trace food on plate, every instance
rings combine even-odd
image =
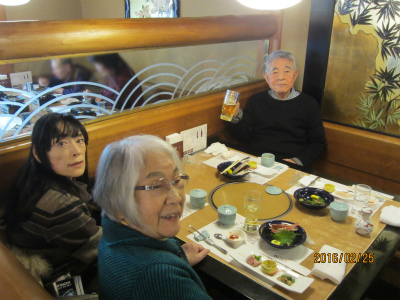
[[[281,245],[281,243],[280,242],[276,240],[272,240],[271,242],[272,244]]]
[[[308,204],[315,205],[326,205],[326,203],[324,199],[317,195],[311,195],[310,198],[305,198],[307,199],[301,198],[299,200],[300,202],[304,202]]]
[[[270,229],[273,233],[277,233],[283,230],[293,231],[297,231],[298,229],[299,222],[292,224],[285,223],[277,224],[269,224]]]
[[[345,191],[335,191],[335,195],[339,197],[344,198],[350,199],[353,198],[353,194]]]
[[[294,231],[288,230],[282,230],[275,233],[271,233],[271,235],[272,239],[276,242],[273,244],[289,246],[293,244],[295,239],[297,235],[301,235],[300,234],[296,234]],[[277,244],[278,241],[281,244]]]
[[[233,230],[226,232],[226,237],[225,241],[232,246],[237,247],[245,242],[246,237],[246,233],[244,231],[235,229],[237,230]]]
[[[331,184],[325,184],[324,186],[324,190],[330,193],[333,193],[335,190],[335,185]]]
[[[232,174],[234,172],[230,169],[228,170],[227,171],[228,174]]]
[[[276,273],[278,268],[276,262],[271,260],[266,260],[262,262],[261,267],[262,272],[263,272],[269,275],[272,275]]]
[[[276,279],[290,286],[295,283],[295,279],[293,279],[293,277],[286,275],[282,275]]]
[[[246,263],[247,263],[252,266],[254,267],[258,267],[261,263],[261,256],[258,256],[253,254],[251,255],[246,259]]]

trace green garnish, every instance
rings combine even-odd
[[[260,255],[261,256],[253,255],[256,260],[259,261],[261,260],[262,256]]]
[[[286,230],[282,230],[277,233],[271,233],[273,240],[278,240],[281,244],[282,245],[292,245],[297,235],[301,235],[299,234],[297,234],[292,231]]]

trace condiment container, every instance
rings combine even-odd
[[[204,207],[205,204],[207,199],[207,193],[205,190],[201,189],[194,189],[189,192],[190,198],[190,203],[192,207],[198,209]]]
[[[235,224],[237,209],[237,208],[231,205],[223,205],[219,207],[218,208],[218,217],[221,224],[226,225],[231,225]]]
[[[373,230],[373,224],[370,218],[373,212],[372,208],[365,207],[361,209],[361,215],[357,220],[355,224],[355,229],[358,234],[362,235],[366,235],[370,234]]]

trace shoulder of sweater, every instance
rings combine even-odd
[[[266,95],[267,96],[270,97],[268,91],[269,90],[267,90],[254,94],[249,98],[249,102],[252,101],[265,100]]]
[[[36,208],[42,211],[44,211],[50,214],[53,214],[57,212],[62,209],[69,208],[82,205],[86,206],[83,200],[77,197],[67,193],[54,189],[49,189],[40,199],[36,205]]]
[[[316,99],[302,92],[300,92],[300,94],[295,98],[292,100],[300,100],[306,102],[311,106],[315,106],[318,107],[318,103]]]

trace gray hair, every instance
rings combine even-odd
[[[140,174],[144,168],[147,156],[155,151],[162,151],[170,155],[180,171],[181,165],[177,151],[170,145],[159,137],[148,135],[136,135],[110,144],[106,146],[102,153],[97,167],[96,178],[93,194],[94,201],[100,206],[105,214],[115,221],[118,221],[118,216],[122,215],[131,223],[139,227],[143,227],[140,218],[135,197],[135,187],[138,182]]]
[[[293,54],[287,51],[281,50],[277,50],[266,56],[265,61],[265,72],[268,73],[268,68],[271,63],[277,59],[283,58],[292,61],[294,66],[294,71],[297,71],[297,66],[295,58]]]

